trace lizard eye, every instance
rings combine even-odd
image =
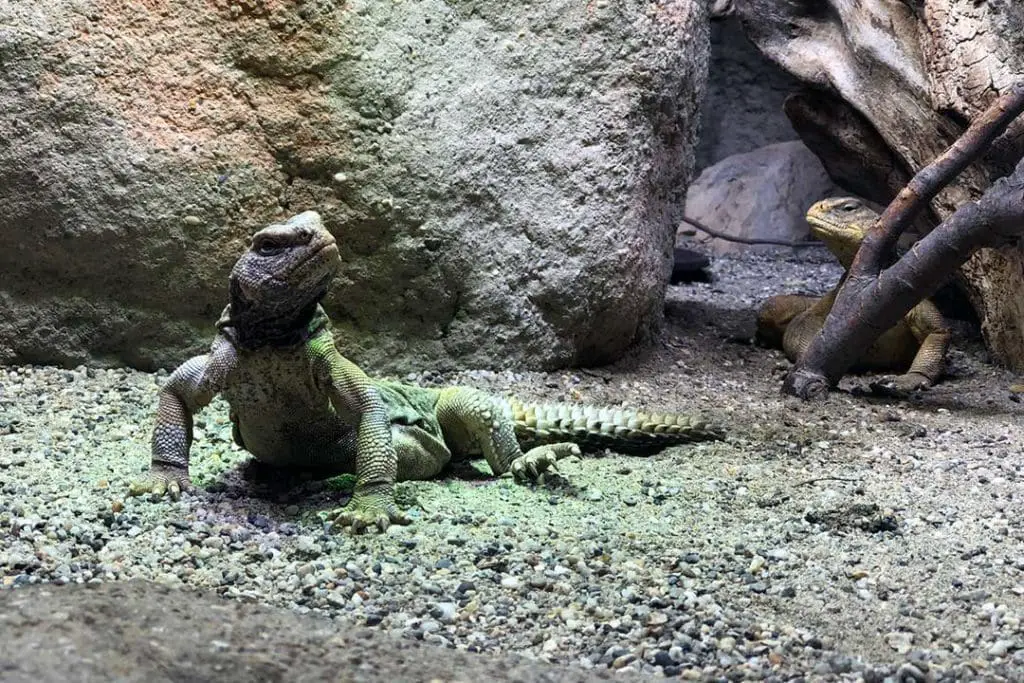
[[[860,206],[858,202],[853,201],[849,201],[842,204],[839,209],[844,212],[851,212],[857,210]]]
[[[285,251],[286,247],[273,239],[264,238],[258,241],[254,246],[254,250],[258,255],[266,257],[277,255]]]

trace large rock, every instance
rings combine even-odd
[[[700,139],[696,152],[697,169],[703,169],[732,155],[752,151],[766,145],[799,139],[784,111],[785,98],[800,85],[798,81],[764,56],[745,36],[737,19],[728,15],[727,8],[722,17],[711,22],[709,70],[706,96],[702,106]]]
[[[768,145],[751,152],[733,155],[704,170],[689,188],[686,201],[686,215],[716,231],[729,235],[753,240],[804,241],[810,232],[805,217],[807,209],[815,202],[833,193],[835,188],[817,157],[800,141]],[[768,247],[748,245],[710,237],[700,232],[701,238],[717,254]],[[685,231],[692,229],[691,224],[683,223],[681,229]]]
[[[701,0],[515,3],[349,0],[298,3],[92,0],[5,3],[0,11],[0,282],[0,361],[126,363],[145,368],[173,365],[206,347],[225,294],[227,273],[253,230],[301,210],[317,209],[340,241],[345,267],[326,304],[346,354],[378,370],[505,363],[547,367],[610,361],[658,321],[670,266],[670,248],[692,162],[707,55],[707,9]]]

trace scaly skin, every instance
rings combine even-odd
[[[517,480],[535,479],[566,455],[579,454],[583,447],[610,447],[627,452],[653,452],[671,444],[721,438],[721,431],[695,419],[580,406],[530,405],[505,400],[468,387],[425,388],[370,378],[336,349],[327,316],[319,304],[340,264],[336,242],[313,211],[259,231],[231,273],[229,304],[218,322],[219,331],[208,354],[194,357],[178,367],[161,390],[152,443],[151,469],[148,478],[132,485],[131,494],[176,497],[191,486],[188,471],[194,413],[220,393],[229,404],[234,440],[261,462],[281,466],[303,466],[331,473],[354,472],[358,481],[348,506],[326,513],[326,518],[356,531],[410,522],[393,501],[395,481],[432,478],[451,460],[483,455],[495,475],[511,472]],[[523,453],[520,442],[535,446]]]
[[[916,306],[897,324],[883,333],[875,343],[865,351],[852,369],[856,371],[904,372],[889,383],[889,387],[901,392],[932,386],[941,376],[950,340],[950,333],[940,312],[931,301],[925,300]],[[801,356],[822,326],[846,277],[845,273],[839,283],[822,298],[786,295],[770,297],[759,311],[757,322],[757,337],[763,344],[781,349],[793,363]],[[833,198],[820,201],[808,210],[807,217],[812,233],[820,238],[848,271],[864,237],[878,218],[877,213],[854,198]]]

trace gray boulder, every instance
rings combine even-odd
[[[804,214],[813,203],[834,193],[835,187],[819,160],[801,141],[772,144],[747,153],[733,155],[704,170],[689,188],[686,201],[686,215],[719,232],[751,239],[768,239],[792,242],[807,239],[809,230]],[[766,249],[771,247],[751,246],[708,237],[705,233],[699,233],[698,241],[706,244],[714,254],[722,254],[750,249]],[[694,227],[683,222],[681,229],[686,232]]]
[[[378,371],[504,364],[549,367],[610,361],[657,323],[669,271],[672,239],[690,172],[707,61],[707,8],[701,0],[531,3],[327,1],[314,3],[111,3],[42,1],[4,4],[0,12],[0,356],[0,362],[125,363],[146,369],[171,366],[206,348],[224,300],[228,270],[255,229],[303,210],[316,208],[339,239],[345,267],[326,304],[345,354]]]

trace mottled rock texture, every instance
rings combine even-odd
[[[340,241],[345,267],[326,304],[345,354],[378,370],[474,365],[556,366],[609,361],[658,322],[670,266],[670,250],[693,160],[697,113],[703,92],[707,55],[707,4],[698,0],[598,2],[333,1],[43,0],[0,7],[0,360],[74,364],[86,361],[168,367],[205,348],[225,295],[227,273],[252,231],[301,210],[317,209]]]
[[[749,152],[770,144],[799,139],[784,111],[783,105],[787,96],[800,86],[797,80],[765,56],[746,38],[736,17],[725,16],[711,22],[709,70],[706,96],[702,107],[700,140],[696,153],[696,168],[702,169],[735,154]]]

